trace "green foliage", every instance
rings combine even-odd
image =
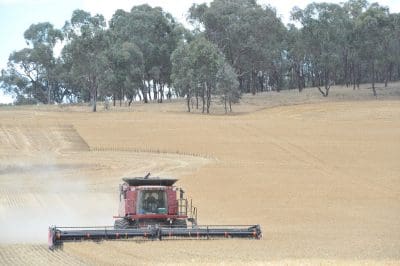
[[[131,12],[126,12],[122,10],[117,10],[110,22],[110,29],[115,39],[121,42],[127,42],[134,43],[140,50],[143,56],[144,69],[143,84],[141,92],[146,103],[148,100],[148,96],[151,100],[151,87],[153,87],[153,96],[161,102],[163,95],[163,90],[165,85],[171,85],[171,78],[170,80],[172,66],[170,58],[172,53],[176,48],[180,40],[184,37],[185,31],[182,26],[175,22],[174,18],[170,14],[166,13],[160,8],[153,8],[148,5],[141,5],[132,7]]]
[[[107,79],[103,87],[104,87],[103,92],[105,96],[112,95],[118,92],[121,99],[125,94],[131,103],[138,94],[140,89],[143,87],[144,65],[143,55],[139,48],[134,43],[128,42],[121,43],[117,42],[112,43],[107,55],[108,64],[108,68],[105,73]]]
[[[346,32],[342,30],[346,28],[347,19],[345,11],[340,5],[324,3],[312,3],[303,10],[295,8],[292,13],[293,20],[294,19],[302,24],[301,34],[304,44],[304,52],[310,63],[309,67],[315,80],[313,83],[319,88],[323,96],[328,96],[332,76],[336,69],[339,68],[340,62],[341,49],[346,45]],[[323,86],[325,91],[320,88]]]
[[[224,63],[219,69],[217,76],[217,94],[220,95],[221,102],[224,104],[225,112],[227,114],[228,104],[231,112],[232,110],[232,103],[238,103],[241,96],[241,93],[239,89],[239,83],[237,79],[237,76],[234,70],[228,63]]]
[[[53,51],[55,44],[63,39],[61,31],[54,29],[50,23],[41,23],[32,25],[25,31],[24,36],[28,45],[33,47],[27,48],[12,53],[9,58],[8,69],[2,72],[2,86],[8,91],[17,95],[17,99],[23,97],[28,99],[33,98],[37,101],[45,103],[49,103],[60,100],[55,97],[61,89],[55,81],[56,77],[54,70],[56,67],[56,61],[53,55]]]
[[[33,24],[25,31],[24,36],[25,40],[29,43],[34,47],[38,45],[44,45],[53,48],[57,42],[58,41],[62,41],[63,39],[63,34],[61,30],[55,29],[54,29],[53,25],[47,22],[43,23]]]
[[[224,54],[226,59],[234,68],[239,77],[241,90],[254,93],[258,90],[264,90],[264,81],[261,82],[261,87],[256,80],[256,76],[259,71],[266,73],[270,81],[269,86],[280,87],[280,73],[278,73],[282,63],[282,55],[285,32],[285,27],[277,16],[275,10],[269,7],[263,7],[259,5],[253,0],[216,0],[211,3],[209,7],[204,5],[193,5],[190,9],[190,21],[194,24],[201,25],[207,38],[218,46]]]
[[[62,54],[65,56],[64,61],[69,61],[70,65],[70,76],[72,76],[75,84],[84,88],[90,93],[92,104],[92,109],[95,113],[97,107],[96,107],[100,84],[105,82],[106,75],[103,75],[107,67],[107,60],[106,53],[109,45],[107,35],[105,28],[106,23],[103,16],[99,15],[91,16],[90,13],[80,10],[75,10],[71,18],[71,22],[66,22],[64,29],[68,37],[69,41],[64,48],[65,52]]]
[[[173,67],[172,76],[173,84],[181,93],[187,97],[187,103],[189,113],[190,111],[190,100],[194,93],[197,97],[201,97],[203,105],[202,112],[208,111],[206,112],[209,113],[211,104],[211,96],[216,93],[216,87],[219,69],[224,65],[224,58],[216,46],[202,36],[199,36],[189,44],[181,43],[177,50],[171,56]]]
[[[393,26],[391,22],[388,9],[380,6],[376,3],[374,3],[356,19],[356,31],[359,35],[359,39],[362,44],[362,48],[359,54],[364,61],[368,62],[368,67],[371,74],[371,82],[374,95],[376,96],[375,83],[377,66],[384,67],[386,63],[391,61],[390,59],[392,55],[388,54],[392,40],[396,38],[393,34]],[[395,47],[400,48],[399,46],[395,45]]]
[[[272,7],[259,5],[256,0],[215,0],[208,4],[194,4],[189,10],[188,19],[195,29],[191,31],[186,29],[171,16],[160,8],[147,5],[134,6],[130,11],[116,10],[108,26],[102,15],[93,15],[83,10],[75,10],[62,29],[56,29],[48,22],[33,24],[25,31],[24,36],[28,47],[10,54],[7,68],[1,72],[0,87],[8,93],[14,94],[20,103],[60,103],[67,99],[93,103],[93,112],[98,98],[122,101],[128,100],[130,104],[136,99],[163,101],[165,87],[179,97],[186,96],[189,112],[194,98],[198,109],[201,100],[203,112],[209,112],[212,100],[219,97],[226,109],[239,100],[241,93],[298,88],[301,92],[306,86],[316,86],[324,97],[328,95],[332,84],[352,84],[354,89],[362,82],[371,82],[374,95],[376,82],[387,82],[400,79],[400,14],[390,13],[388,9],[376,3],[370,4],[365,0],[349,0],[341,4],[323,3],[311,3],[303,9],[295,7],[292,11],[293,24],[284,26]],[[64,44],[60,57],[54,56],[54,50],[58,43]]]
[[[172,71],[171,78],[173,83],[172,84],[177,91],[178,95],[186,96],[190,100],[194,90],[197,86],[195,81],[194,68],[190,52],[188,43],[181,42],[171,56],[172,66]],[[190,112],[190,106],[188,106],[189,110]]]
[[[15,102],[16,105],[31,105],[38,104],[38,101],[34,98],[28,97],[21,95],[17,95]]]

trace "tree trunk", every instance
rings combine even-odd
[[[295,84],[294,86],[295,80],[295,72],[293,64],[289,71],[290,73],[290,79],[288,89],[290,90],[295,88]]]
[[[311,77],[311,81],[312,87],[315,87],[316,85],[316,77],[315,79],[316,75],[314,71],[315,70],[312,70]]]
[[[348,69],[349,68],[348,65],[348,52],[346,48],[344,51],[344,70],[343,68],[344,72],[344,81],[346,85],[346,87],[349,87]]]
[[[97,110],[97,88],[94,88],[93,99],[93,101],[92,112],[96,112]]]
[[[144,103],[148,103],[149,100],[148,100],[146,88],[143,90],[142,91],[142,92]]]
[[[319,91],[323,96],[323,97],[327,97],[329,94],[330,85],[329,82],[329,71],[325,69],[324,72],[323,83],[320,74],[318,74],[318,85],[317,87]],[[321,84],[323,86],[325,91],[324,92],[321,88]]]
[[[390,71],[391,67],[391,64],[389,64],[385,69],[385,88],[387,87],[389,79],[390,74],[389,74],[391,70]]]
[[[256,93],[256,88],[254,78],[255,80],[254,70],[252,69],[250,76],[250,83],[252,95],[255,95]]]
[[[196,108],[198,111],[199,107],[199,99],[198,90],[196,90]]]
[[[355,90],[356,86],[356,82],[355,69],[355,65],[353,61],[351,64],[351,74],[353,86],[353,90]]]
[[[191,112],[190,105],[190,99],[191,101],[190,93],[188,93],[187,96],[187,104],[188,112]]]
[[[122,107],[122,102],[123,94],[123,90],[122,88],[120,92],[119,103],[120,107]]]
[[[157,82],[156,84],[155,80],[153,80],[153,96],[154,94],[153,99],[156,100],[158,99],[157,86]]]
[[[400,64],[398,64],[397,67],[397,79],[400,79]]]
[[[205,106],[206,102],[205,99],[205,95],[206,91],[204,90],[206,90],[204,85],[203,83],[202,90],[202,113],[206,112],[205,111]]]
[[[48,84],[47,88],[48,92],[48,97],[47,102],[48,100],[47,104],[49,105],[51,101],[51,89],[49,88],[51,88],[49,84]]]
[[[148,103],[147,92],[147,88],[145,82],[143,82],[141,90],[144,102],[144,103]]]
[[[318,87],[317,87],[319,91],[323,96],[323,97],[327,97],[329,92],[329,91],[330,90],[325,88],[325,93],[320,87],[319,85]]]
[[[147,85],[147,90],[149,101],[152,101],[151,92],[151,87],[150,80],[147,81],[148,87]]]
[[[260,71],[258,74],[259,83],[260,87],[260,91],[263,92],[264,90],[264,77],[263,79],[264,74]]]
[[[227,114],[227,98],[228,97],[224,96],[224,104],[225,114]]]
[[[329,71],[327,70],[325,70],[324,74],[324,78],[325,82],[324,80],[325,92],[325,96],[326,98],[329,94],[330,84]]]
[[[328,97],[330,88],[331,85],[329,84],[330,85],[325,84],[325,97]]]
[[[279,92],[281,91],[280,77],[278,76],[280,75],[278,71],[276,70],[278,69],[274,69],[274,76],[276,87],[276,91]]]
[[[162,103],[163,102],[164,94],[164,83],[163,85],[160,81],[159,84],[159,95],[160,93],[159,98],[159,103]]]
[[[206,94],[207,98],[206,97],[207,101],[207,114],[209,114],[210,107],[211,103],[211,86],[209,86],[208,87],[207,82],[205,82],[206,91],[207,95]]]
[[[372,86],[373,94],[376,98],[377,95],[375,87],[375,64],[376,63],[372,62]]]
[[[239,87],[240,91],[244,91],[244,85],[243,78],[241,77],[238,78],[239,82]]]
[[[297,78],[298,89],[300,93],[301,91],[302,93],[303,87],[302,85],[303,81],[302,69],[299,68],[301,67],[296,65],[296,69],[295,70]]]

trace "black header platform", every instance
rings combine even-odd
[[[134,178],[128,177],[122,178],[122,180],[127,183],[128,183],[129,186],[148,186],[146,185],[152,186],[150,185],[159,186],[172,186],[176,181],[177,183],[178,179],[172,179],[156,177],[147,178],[139,177],[132,177]]]

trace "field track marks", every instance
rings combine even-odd
[[[89,150],[89,147],[72,125],[53,126],[45,127],[47,126],[29,125],[1,125],[0,130],[0,143],[2,150],[31,152],[34,151],[50,151],[59,152],[64,150],[73,151],[82,151]]]
[[[263,143],[275,147],[277,152],[281,152],[283,157],[287,158],[288,161],[294,161],[305,167],[305,168],[318,170],[320,174],[327,176],[331,176],[333,172],[338,171],[335,166],[329,164],[329,162],[325,162],[324,160],[302,146],[292,141],[286,140],[282,137],[275,135],[270,134],[268,130],[254,124],[248,124],[240,126],[243,132],[248,132],[247,135],[255,141]]]
[[[10,190],[6,188],[1,188],[0,191],[0,207],[12,208],[16,208],[25,206],[27,202],[31,203],[36,202],[36,200],[33,195],[34,194],[28,193],[24,193],[13,190]]]
[[[60,250],[56,251],[52,251],[48,250],[47,245],[37,244],[13,244],[11,245],[0,245],[0,264],[3,265],[88,265],[87,262],[77,258]]]

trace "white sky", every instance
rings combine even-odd
[[[129,11],[133,6],[147,3],[151,6],[160,6],[166,11],[170,13],[180,22],[185,23],[186,13],[190,6],[194,3],[210,3],[210,0],[107,0],[9,0],[0,0],[0,21],[1,25],[0,30],[0,69],[6,68],[8,57],[13,51],[23,49],[26,45],[23,36],[24,31],[33,23],[48,22],[52,23],[55,27],[60,28],[63,26],[65,21],[70,19],[73,10],[80,9],[91,12],[93,15],[98,13],[104,15],[107,21],[111,18],[116,9],[122,9]],[[289,22],[290,11],[295,5],[303,8],[308,4],[312,2],[329,2],[340,3],[344,0],[328,0],[324,1],[314,0],[258,0],[258,3],[264,5],[268,4],[276,8],[278,16],[280,16],[285,24]],[[379,4],[389,7],[391,12],[400,12],[400,0],[378,0]],[[3,95],[0,90],[0,102],[10,102],[11,98]]]

